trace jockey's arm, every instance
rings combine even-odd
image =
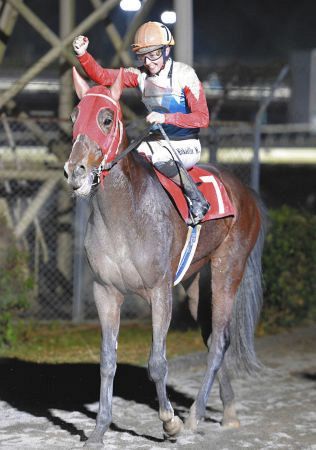
[[[90,79],[96,83],[102,85],[107,86],[111,86],[114,82],[118,74],[119,69],[114,69],[104,68],[100,66],[90,54],[86,51],[82,56],[77,56],[80,63],[85,72]],[[124,69],[123,74],[123,87],[138,87],[138,75],[136,70],[134,71],[131,69]]]
[[[189,113],[179,113],[181,112],[165,114],[165,123],[183,128],[207,128],[209,125],[209,112],[204,90],[202,84],[193,70],[193,68],[188,81],[184,83],[184,92],[190,111]]]

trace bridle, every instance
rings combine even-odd
[[[117,155],[124,136],[123,124],[121,118],[121,111],[119,103],[108,95],[102,92],[92,92],[89,90],[82,98],[78,106],[79,110],[79,115],[74,125],[73,132],[73,138],[76,142],[80,135],[85,134],[97,144],[101,150],[103,156],[102,160],[97,168],[92,170],[93,178],[92,186],[95,186],[103,182],[104,178],[108,175],[113,166],[115,165],[129,153],[133,150],[149,135],[151,126],[137,139],[130,143],[128,147],[121,153]],[[113,123],[109,133],[105,135],[98,122],[98,114],[103,108],[107,108],[113,111]],[[91,108],[95,110],[95,105],[94,101],[99,98],[103,100],[101,107],[99,104],[95,116],[95,122],[91,122]],[[88,122],[84,115],[86,112]],[[80,115],[81,120],[78,120]],[[85,99],[84,103],[81,102]]]
[[[92,172],[94,176],[92,186],[96,186],[103,180],[106,175],[108,175],[113,166],[115,165],[129,153],[133,150],[138,147],[141,142],[150,135],[152,125],[150,125],[146,131],[137,139],[132,141],[126,149],[112,160],[113,161],[108,162],[104,162],[104,158],[97,169],[93,169]]]

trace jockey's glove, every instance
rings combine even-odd
[[[154,111],[147,115],[146,120],[148,122],[154,124],[161,124],[165,123],[165,115]]]
[[[85,36],[79,35],[81,36],[76,37],[73,42],[73,47],[75,52],[78,56],[82,56],[86,51],[88,47],[89,43],[89,39]]]

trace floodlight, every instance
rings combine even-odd
[[[134,12],[132,11],[137,11],[141,8],[141,4],[140,0],[121,0],[120,5],[121,9],[125,11]]]
[[[161,15],[161,21],[166,24],[174,24],[176,21],[176,12],[174,11],[164,11]]]

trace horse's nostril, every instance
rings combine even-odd
[[[86,170],[84,166],[82,165],[78,165],[74,170],[74,175],[77,177],[84,175]]]
[[[64,168],[64,176],[67,180],[68,178],[68,174],[66,170]]]

